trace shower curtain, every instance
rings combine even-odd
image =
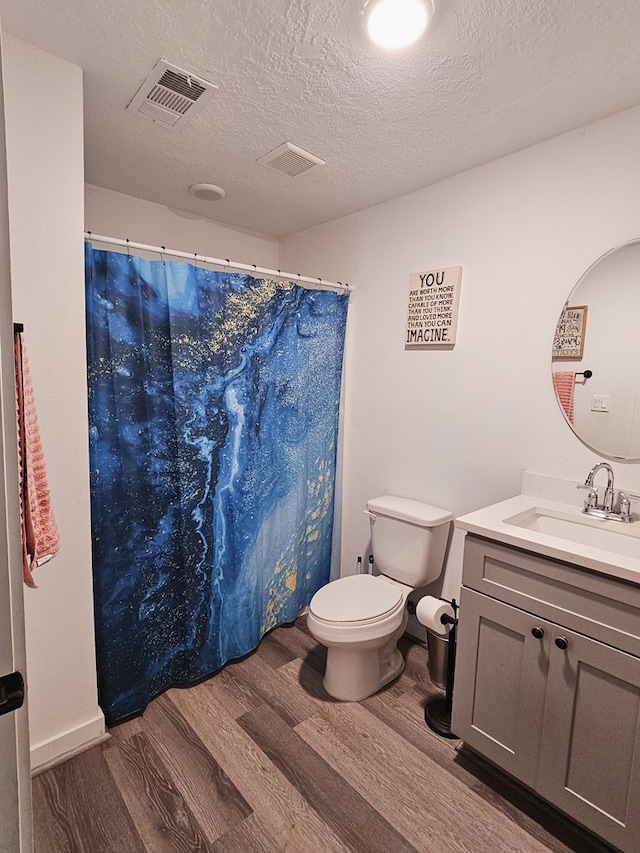
[[[152,698],[170,686],[191,684],[255,648],[268,629],[293,620],[319,587],[329,580],[338,411],[348,296],[329,291],[308,290],[286,281],[258,280],[247,275],[212,271],[181,262],[148,261],[129,255],[96,250],[86,244],[86,276],[92,535],[99,701],[109,725],[141,713]]]

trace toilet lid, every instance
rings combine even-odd
[[[356,575],[339,579],[329,583],[316,592],[312,599],[309,607],[312,614],[322,620],[336,622],[360,622],[380,618],[397,609],[403,599],[401,589],[373,575]]]

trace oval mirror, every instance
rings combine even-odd
[[[640,237],[605,253],[582,276],[568,298],[557,324],[552,353],[552,379],[558,402],[567,422],[579,439],[600,455],[627,460],[640,460],[640,384],[638,377],[640,366]]]

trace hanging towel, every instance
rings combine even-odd
[[[24,583],[29,587],[37,588],[32,576],[32,570],[58,554],[60,545],[58,528],[51,508],[49,488],[28,360],[22,333],[14,332],[14,341],[18,442],[19,480]]]
[[[574,401],[575,373],[571,371],[559,371],[553,373],[553,384],[559,402],[569,422],[573,424],[574,414]]]

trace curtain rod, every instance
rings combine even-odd
[[[202,255],[169,249],[163,246],[155,246],[134,242],[127,239],[117,238],[94,234],[90,231],[85,231],[84,236],[88,241],[120,246],[129,249],[135,249],[178,258],[190,261],[204,263],[242,271],[253,275],[258,274],[272,278],[291,280],[300,283],[312,284],[316,289],[336,290],[346,292],[353,292],[353,287],[348,284],[339,282],[325,281],[320,278],[315,278],[260,267]]]

